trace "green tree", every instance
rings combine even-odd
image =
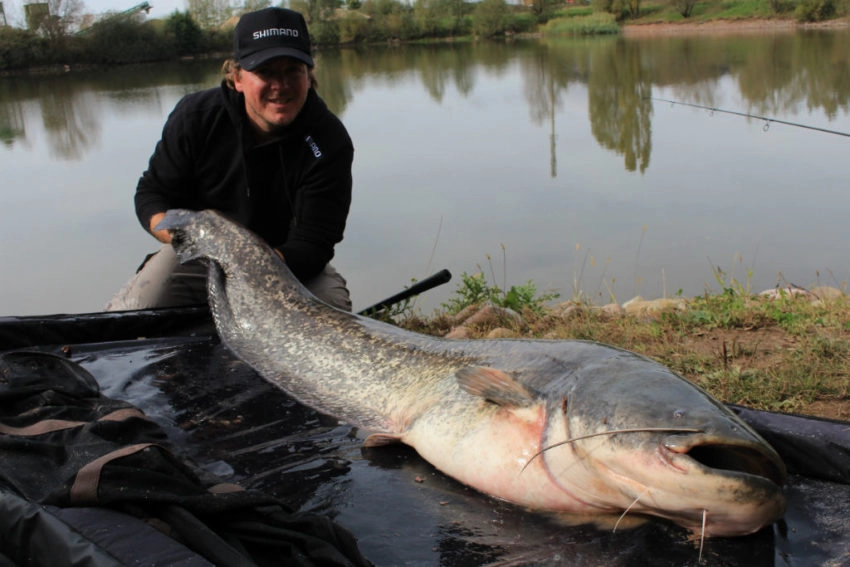
[[[415,0],[413,6],[414,18],[421,32],[428,36],[437,36],[440,18],[444,12],[441,0]]]
[[[464,15],[466,8],[466,4],[464,0],[446,0],[447,4],[447,11],[451,18],[451,32],[454,34],[458,34],[462,28]]]
[[[339,42],[344,44],[355,43],[368,39],[370,23],[368,16],[355,9],[348,9],[342,17],[337,20],[337,25],[339,32]]]
[[[155,27],[151,22],[139,23],[131,19],[117,18],[100,22],[91,27],[84,38],[84,49],[88,59],[96,63],[125,63],[162,60],[174,57],[175,53],[173,42],[164,40],[163,33],[157,33]]]
[[[487,38],[492,37],[504,31],[504,20],[508,12],[508,7],[505,0],[482,0],[475,8],[474,13],[473,32],[478,36]]]
[[[266,8],[271,6],[271,0],[245,0],[242,8],[241,13],[245,13],[255,11]]]
[[[370,39],[374,40],[409,39],[416,36],[418,30],[411,7],[396,0],[364,0],[360,11],[372,18]]]
[[[207,30],[214,29],[231,17],[233,11],[228,0],[186,0],[188,11],[192,18],[202,29]]]
[[[591,0],[591,5],[595,11],[604,11],[613,14],[619,22],[628,16],[636,17],[640,10],[640,0]]]
[[[529,7],[532,14],[538,17],[548,14],[563,7],[564,2],[560,0],[530,0],[530,4],[527,4]]]
[[[673,0],[673,4],[679,13],[683,18],[689,18],[692,14],[694,7],[696,3],[696,0]]]
[[[175,12],[167,18],[165,25],[166,32],[173,37],[175,48],[178,55],[189,55],[197,53],[201,51],[203,46],[203,33],[200,27],[192,18],[188,12]]]
[[[629,16],[632,18],[637,18],[640,16],[640,12],[641,4],[640,0],[625,0],[625,6]]]
[[[0,32],[0,70],[24,68],[29,65],[38,65],[44,63],[44,59],[47,48],[47,40],[42,37],[38,37],[34,32],[11,27],[1,27]]]
[[[315,24],[321,22],[326,22],[335,18],[336,10],[342,6],[342,0],[290,0],[290,4],[291,8],[303,14],[308,24]]]
[[[801,0],[795,10],[795,16],[798,21],[803,22],[818,22],[832,18],[836,13],[836,8],[833,0]]]

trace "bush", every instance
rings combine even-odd
[[[34,33],[24,30],[4,26],[0,31],[0,69],[5,70],[24,68],[28,66],[46,64],[45,55],[48,51],[46,39],[37,37]]]
[[[356,10],[348,10],[344,16],[338,20],[339,42],[344,44],[355,43],[368,39],[369,35],[369,19]]]
[[[833,0],[801,0],[795,11],[795,16],[798,21],[803,22],[817,22],[829,19],[836,14],[836,7]]]
[[[581,16],[569,18],[562,18],[550,20],[542,29],[544,34],[549,36],[564,35],[594,35],[617,34],[620,30],[614,15],[609,13],[600,12],[585,16]]]
[[[339,43],[340,39],[340,31],[336,21],[323,21],[319,22],[314,22],[310,28],[310,33],[311,39],[315,44],[324,45],[335,45]]]
[[[156,32],[153,26],[125,20],[113,20],[93,25],[85,37],[86,50],[92,62],[109,64],[153,61],[171,58],[175,55],[175,48],[174,43]]]
[[[552,293],[538,294],[536,286],[530,279],[526,284],[519,286],[512,286],[506,292],[495,286],[487,283],[483,273],[470,275],[465,272],[461,276],[461,283],[456,290],[455,296],[441,306],[450,314],[456,314],[468,306],[476,306],[489,303],[519,312],[528,309],[538,314],[542,314],[546,303],[559,297],[559,293]]]
[[[517,12],[508,16],[506,20],[506,28],[507,28],[516,33],[531,32],[535,30],[538,22],[536,17],[530,13],[521,13]]]
[[[621,21],[631,14],[630,10],[626,0],[591,0],[591,5],[595,12],[606,12],[614,15],[617,21]]]
[[[692,14],[697,0],[673,0],[673,4],[676,9],[683,18],[689,18]],[[770,0],[773,1],[779,1],[777,0]]]

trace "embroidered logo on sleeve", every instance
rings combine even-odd
[[[309,135],[305,137],[305,141],[308,145],[314,156],[314,157],[318,159],[322,157],[322,153],[316,142]]]

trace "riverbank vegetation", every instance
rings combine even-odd
[[[623,25],[635,26],[644,24],[756,20],[760,21],[803,22],[845,19],[850,15],[850,0],[731,0],[720,3],[703,0],[585,0],[570,4],[559,0],[526,0],[520,4],[510,4],[505,0],[411,0],[290,0],[290,6],[306,15],[316,45],[357,45],[373,43],[457,40],[463,38],[510,38],[525,34],[560,35],[618,34]],[[146,62],[227,53],[231,50],[231,33],[240,12],[268,5],[266,0],[257,0],[239,8],[211,0],[189,0],[186,12],[175,12],[166,18],[147,20],[141,11],[134,13],[106,14],[98,17],[83,14],[83,4],[72,0],[50,0],[50,14],[29,18],[25,29],[12,26],[0,27],[0,71],[23,69]]]
[[[792,286],[755,295],[743,284],[717,276],[720,290],[689,299],[678,297],[646,301],[636,298],[623,304],[593,305],[580,292],[566,302],[552,303],[556,296],[550,293],[538,294],[532,282],[503,291],[482,273],[463,274],[454,296],[430,317],[415,314],[415,309],[407,309],[395,319],[403,327],[425,333],[456,338],[531,338],[592,340],[625,348],[655,359],[709,391],[721,401],[759,409],[850,420],[850,299],[843,289],[828,287],[806,290]]]

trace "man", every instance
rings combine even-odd
[[[170,233],[155,228],[169,208],[217,209],[259,234],[281,256],[298,279],[319,298],[339,308],[351,310],[351,303],[345,280],[329,265],[336,244],[341,241],[351,201],[353,146],[346,129],[316,93],[310,40],[304,18],[297,12],[280,8],[268,8],[242,15],[234,31],[234,59],[224,62],[222,86],[185,96],[175,107],[164,126],[163,134],[137,187],[134,206],[141,225],[164,244],[159,251],[148,257],[138,272],[106,306],[107,311],[184,305],[206,301],[206,269],[198,261],[180,265],[170,244]]]

